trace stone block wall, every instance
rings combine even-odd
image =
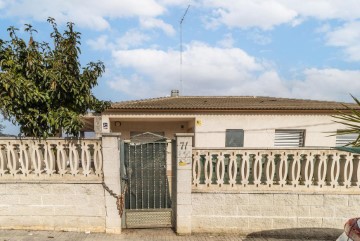
[[[0,229],[21,229],[44,230],[84,231],[101,232],[105,232],[105,217],[106,215],[104,189],[100,183],[5,183],[0,183]]]
[[[200,193],[192,192],[192,232],[233,232],[245,234],[267,230],[284,229],[319,228],[329,228],[341,230],[347,219],[359,216],[360,210],[360,195],[346,194],[318,194],[296,193],[223,193],[219,192],[215,193],[205,192]]]

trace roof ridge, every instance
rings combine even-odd
[[[354,103],[347,102],[343,102],[332,100],[324,100],[308,99],[294,98],[282,97],[262,96],[166,96],[164,97],[160,97],[148,98],[133,100],[127,100],[123,101],[113,102],[113,104],[121,103],[123,104],[132,103],[151,102],[160,100],[173,99],[184,99],[199,98],[204,99],[208,98],[219,99],[223,98],[250,99],[277,99],[293,101],[305,101],[320,102],[325,103],[323,102],[332,103],[348,104],[352,104]]]
[[[132,100],[113,103],[109,109],[138,110],[328,110],[332,111],[337,110],[345,110],[347,105],[352,108],[360,109],[358,105],[351,103],[333,101],[321,100],[301,99],[280,97],[258,96],[168,96],[166,97],[160,97],[136,100]]]

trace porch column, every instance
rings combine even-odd
[[[114,193],[119,194],[121,193],[120,176],[120,133],[102,133],[102,146],[103,164],[104,182]],[[121,219],[118,212],[116,203],[116,199],[112,196],[105,190],[106,217],[105,223],[106,227],[106,233],[110,233],[121,234]]]
[[[191,198],[192,180],[192,141],[193,133],[178,133],[180,134],[175,134],[176,138],[176,155],[175,162],[173,166],[175,180],[173,194],[174,199],[175,203],[174,204],[175,226],[177,234],[182,235],[191,234],[191,230],[192,202]]]

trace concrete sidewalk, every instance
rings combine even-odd
[[[305,241],[303,240],[312,241],[318,241],[320,240],[302,239],[287,239],[265,238],[252,238],[242,237],[238,235],[222,235],[198,234],[190,236],[178,236],[170,229],[143,229],[129,230],[130,229],[124,231],[121,235],[113,235],[101,233],[82,233],[72,232],[50,231],[35,231],[13,230],[0,230],[0,241],[113,241],[117,240],[136,241],[146,240],[155,241],[177,241],[175,240],[184,241],[237,241]],[[334,241],[333,239],[328,241]]]

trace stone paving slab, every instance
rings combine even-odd
[[[320,240],[302,239],[287,239],[265,238],[252,238],[242,237],[238,235],[221,235],[197,234],[190,236],[178,236],[170,229],[137,229],[135,230],[126,230],[120,235],[97,233],[80,233],[76,232],[42,231],[9,230],[0,230],[0,241],[117,241],[115,240],[138,241],[146,240],[153,241],[306,241],[318,241]],[[333,239],[328,241],[334,241]]]

